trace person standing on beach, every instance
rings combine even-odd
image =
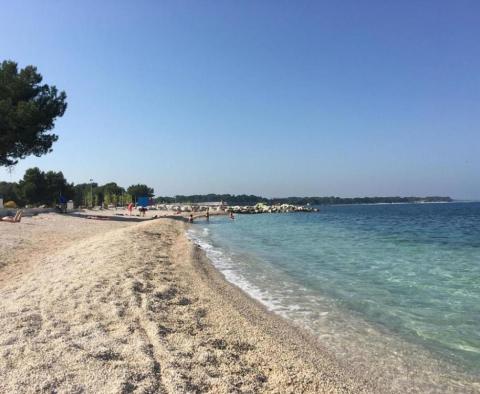
[[[141,217],[143,216],[144,218],[145,214],[146,208],[142,206],[141,205],[138,209]]]
[[[209,221],[209,216],[210,216],[209,212],[209,208],[207,208],[206,215],[206,220]]]
[[[60,196],[60,207],[61,213],[66,213],[67,207],[67,200],[64,196]]]
[[[132,202],[128,204],[127,209],[129,213],[129,216],[133,215],[132,214],[133,207],[133,203]]]

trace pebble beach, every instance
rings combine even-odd
[[[202,251],[186,238],[187,223],[167,218],[139,221],[92,220],[86,218],[51,213],[24,218],[20,224],[3,223],[0,227],[0,350],[0,392],[128,393],[234,393],[269,392],[273,393],[376,392],[373,384],[336,360],[334,355],[325,351],[319,341],[270,312],[224,279],[213,267]]]

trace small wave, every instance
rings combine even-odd
[[[233,259],[227,253],[220,249],[215,247],[201,236],[195,230],[187,230],[187,237],[204,251],[214,267],[222,273],[227,281],[235,285],[251,297],[259,301],[267,307],[267,309],[284,317],[288,317],[289,312],[298,311],[304,309],[301,305],[285,303],[282,298],[265,289],[261,289],[253,284],[239,272]],[[295,293],[296,289],[290,289],[290,292]]]

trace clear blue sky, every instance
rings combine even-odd
[[[124,186],[141,182],[153,186],[157,195],[204,193],[251,193],[269,196],[308,195],[370,196],[377,195],[450,195],[457,198],[480,198],[480,4],[479,0],[341,1],[4,1],[0,7],[0,58],[38,66],[46,81],[67,92],[69,107],[55,129],[60,138],[50,155],[23,160],[11,174],[0,168],[0,180],[17,180],[29,166],[37,166],[44,170],[62,170],[70,181],[85,182],[91,178],[100,183],[114,181]]]

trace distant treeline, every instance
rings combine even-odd
[[[4,198],[4,202],[12,201],[18,206],[38,206],[42,205],[51,206],[58,204],[61,198],[74,201],[75,206],[110,206],[108,205],[121,206],[133,202],[140,197],[153,197],[154,193],[154,189],[142,184],[132,185],[125,189],[114,182],[110,182],[103,185],[94,182],[78,184],[69,183],[64,176],[62,172],[57,172],[51,171],[45,172],[36,167],[27,169],[22,179],[18,182],[0,182],[0,197]]]
[[[253,195],[208,194],[204,195],[178,195],[174,197],[159,197],[155,199],[159,203],[202,203],[207,202],[222,201],[229,205],[254,205],[258,203],[272,204],[315,205],[355,204],[395,203],[433,202],[449,202],[454,201],[449,197],[434,196],[422,197],[357,197],[353,198],[327,197],[299,197],[271,198],[271,199]]]
[[[36,206],[41,205],[55,206],[62,197],[68,200],[73,200],[76,206],[106,206],[110,205],[121,206],[135,201],[140,197],[154,197],[154,189],[144,184],[137,184],[124,188],[112,182],[101,185],[94,182],[77,184],[69,183],[62,172],[49,171],[45,172],[36,167],[27,169],[22,179],[18,182],[0,182],[0,197],[4,198],[4,202],[13,201],[19,206],[30,205]],[[363,197],[351,198],[329,197],[306,197],[268,198],[252,195],[208,194],[204,195],[178,195],[174,197],[158,197],[154,200],[158,203],[191,203],[214,202],[222,201],[229,205],[254,205],[258,203],[272,204],[315,205],[338,204],[408,203],[417,202],[449,202],[453,200],[449,197]]]

